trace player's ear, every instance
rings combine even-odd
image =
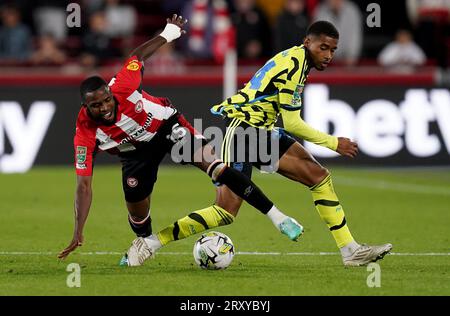
[[[79,100],[81,101],[81,107],[86,107],[86,99],[84,94],[81,94],[81,96]]]
[[[310,37],[308,36],[306,36],[303,41],[304,46],[307,47],[308,47],[311,41]]]

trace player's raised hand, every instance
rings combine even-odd
[[[182,18],[182,16],[178,16],[177,14],[173,14],[172,18],[167,18],[167,23],[165,28],[160,35],[161,37],[165,38],[168,43],[169,43],[178,38],[183,34],[187,33],[186,32],[183,28],[184,26],[187,22],[187,20]]]
[[[358,147],[356,142],[354,142],[347,138],[343,137],[338,137],[338,146],[336,150],[340,155],[345,156],[352,158],[356,157],[358,153]]]
[[[174,24],[178,26],[181,30],[181,33],[184,34],[187,32],[182,28],[187,24],[188,20],[187,19],[183,19],[181,15],[179,16],[176,14],[172,14],[174,15],[170,18],[167,18],[166,20],[168,24]]]
[[[69,254],[77,248],[77,247],[82,246],[83,240],[83,236],[81,235],[73,238],[68,247],[67,247],[58,254],[58,258],[62,260],[66,258]]]

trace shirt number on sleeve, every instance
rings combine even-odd
[[[261,68],[260,68],[250,81],[251,86],[249,87],[252,89],[258,90],[261,86],[262,81],[264,78],[267,72],[274,67],[275,67],[276,63],[272,60],[271,61],[267,63]]]

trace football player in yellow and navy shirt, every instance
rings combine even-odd
[[[268,142],[275,137],[279,139],[278,150],[277,172],[286,177],[309,187],[317,210],[329,228],[341,252],[344,264],[349,266],[362,265],[380,259],[391,250],[392,245],[372,246],[359,245],[352,236],[347,225],[343,209],[334,190],[329,171],[320,165],[308,151],[289,134],[335,151],[344,156],[354,158],[358,152],[357,144],[348,138],[331,136],[315,129],[303,121],[301,115],[303,90],[310,70],[314,68],[320,71],[325,70],[331,61],[338,45],[339,33],[331,23],[324,21],[319,21],[312,24],[308,29],[303,45],[293,47],[277,54],[260,69],[256,73],[243,89],[220,104],[215,106],[210,110],[215,114],[222,115],[227,121],[227,130],[222,147],[222,158],[225,163],[238,169],[251,176],[252,165],[261,168],[264,164],[260,161],[236,160],[237,143],[244,144],[246,159],[248,154],[258,150],[257,146],[253,146],[247,141],[240,139],[236,132],[237,128],[264,130],[266,135],[259,133],[257,143]],[[228,210],[236,214],[243,201],[225,186],[219,186],[219,195]],[[285,129],[273,128],[280,115]]]

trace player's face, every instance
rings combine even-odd
[[[105,86],[95,91],[86,93],[85,98],[85,104],[92,118],[97,121],[108,124],[115,122],[116,116],[116,103],[114,98],[108,86]]]
[[[320,71],[324,71],[331,61],[337,48],[338,41],[337,39],[321,34],[323,35],[318,36],[310,35],[305,38],[304,45],[308,50],[310,57],[311,58],[315,68]]]

